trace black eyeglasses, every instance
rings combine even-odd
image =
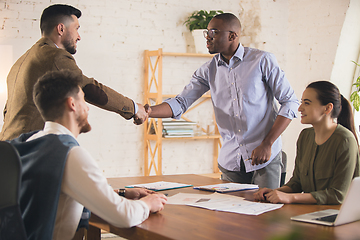
[[[221,31],[223,30],[211,29],[209,30],[205,30],[204,29],[203,34],[206,39],[207,37],[212,38],[214,37],[216,33]],[[238,35],[234,32],[232,31],[222,31],[225,32],[235,33],[236,37]]]

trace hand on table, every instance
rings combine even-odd
[[[265,201],[267,200],[265,196],[268,193],[272,191],[272,189],[266,188],[261,188],[253,194],[255,202],[256,201]]]
[[[125,196],[126,198],[136,200],[144,197],[148,195],[156,193],[154,191],[148,190],[144,188],[127,188],[125,192]]]
[[[294,195],[277,190],[273,190],[268,188],[262,188],[258,190],[258,191],[254,193],[254,197],[255,201],[264,201],[272,203],[292,203],[293,199],[292,196]]]
[[[148,195],[147,196],[140,199],[140,200],[145,202],[148,206],[150,210],[151,213],[154,213],[163,210],[165,203],[166,205],[167,197],[163,194],[159,193],[156,193]]]
[[[289,193],[287,193],[277,190],[272,190],[272,191],[266,194],[265,193],[266,199],[266,200],[272,203],[286,203],[286,204],[294,202],[293,201],[293,194]]]

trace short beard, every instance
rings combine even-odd
[[[80,130],[79,134],[82,133],[86,133],[90,131],[91,129],[91,125],[89,124],[87,116],[86,117],[84,116],[80,116],[76,119],[80,128]]]
[[[86,124],[81,127],[80,132],[81,133],[86,133],[90,131],[91,131],[91,126],[87,121]]]
[[[76,49],[72,43],[67,39],[65,39],[63,43],[63,45],[66,51],[68,51],[71,55],[72,53],[72,55],[76,53]]]

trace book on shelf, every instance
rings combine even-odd
[[[163,136],[166,137],[193,137],[194,135],[194,131],[192,130],[187,129],[183,130],[180,129],[174,132],[170,130],[170,131],[164,129],[163,132]]]
[[[164,129],[164,133],[169,135],[180,134],[189,134],[194,133],[194,130],[192,129]]]
[[[198,123],[189,121],[181,120],[172,120],[167,118],[167,119],[162,120],[162,136],[166,138],[187,137],[194,137],[196,129],[197,129],[197,124]],[[151,134],[155,134],[155,130],[153,125],[151,125],[149,133]],[[157,125],[157,121],[156,119],[156,123]]]
[[[163,120],[162,123],[164,127],[167,126],[196,126],[196,124],[198,123],[189,121],[181,120]]]
[[[175,130],[190,129],[195,129],[196,127],[196,125],[168,125],[164,126],[163,124],[163,129],[170,130]]]
[[[188,134],[184,133],[186,134],[178,134],[169,135],[167,134],[162,136],[166,138],[170,138],[185,137],[194,137],[194,136],[193,132],[192,134]]]
[[[195,122],[186,121],[182,120],[164,120],[162,121],[163,129],[163,135],[165,138],[174,137],[193,137],[194,135],[194,131],[196,128],[197,123]]]

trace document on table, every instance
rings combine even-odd
[[[198,202],[207,201],[209,201],[212,195],[214,194],[195,194],[183,193],[179,193],[167,198],[167,204],[183,205],[194,204]]]
[[[258,215],[263,213],[281,208],[284,204],[276,204],[256,202],[248,201],[241,197],[234,196],[230,195],[226,195],[218,193],[208,194],[195,194],[179,193],[175,195],[168,198],[167,204],[177,204],[203,208],[211,210],[230,212],[251,215]]]

